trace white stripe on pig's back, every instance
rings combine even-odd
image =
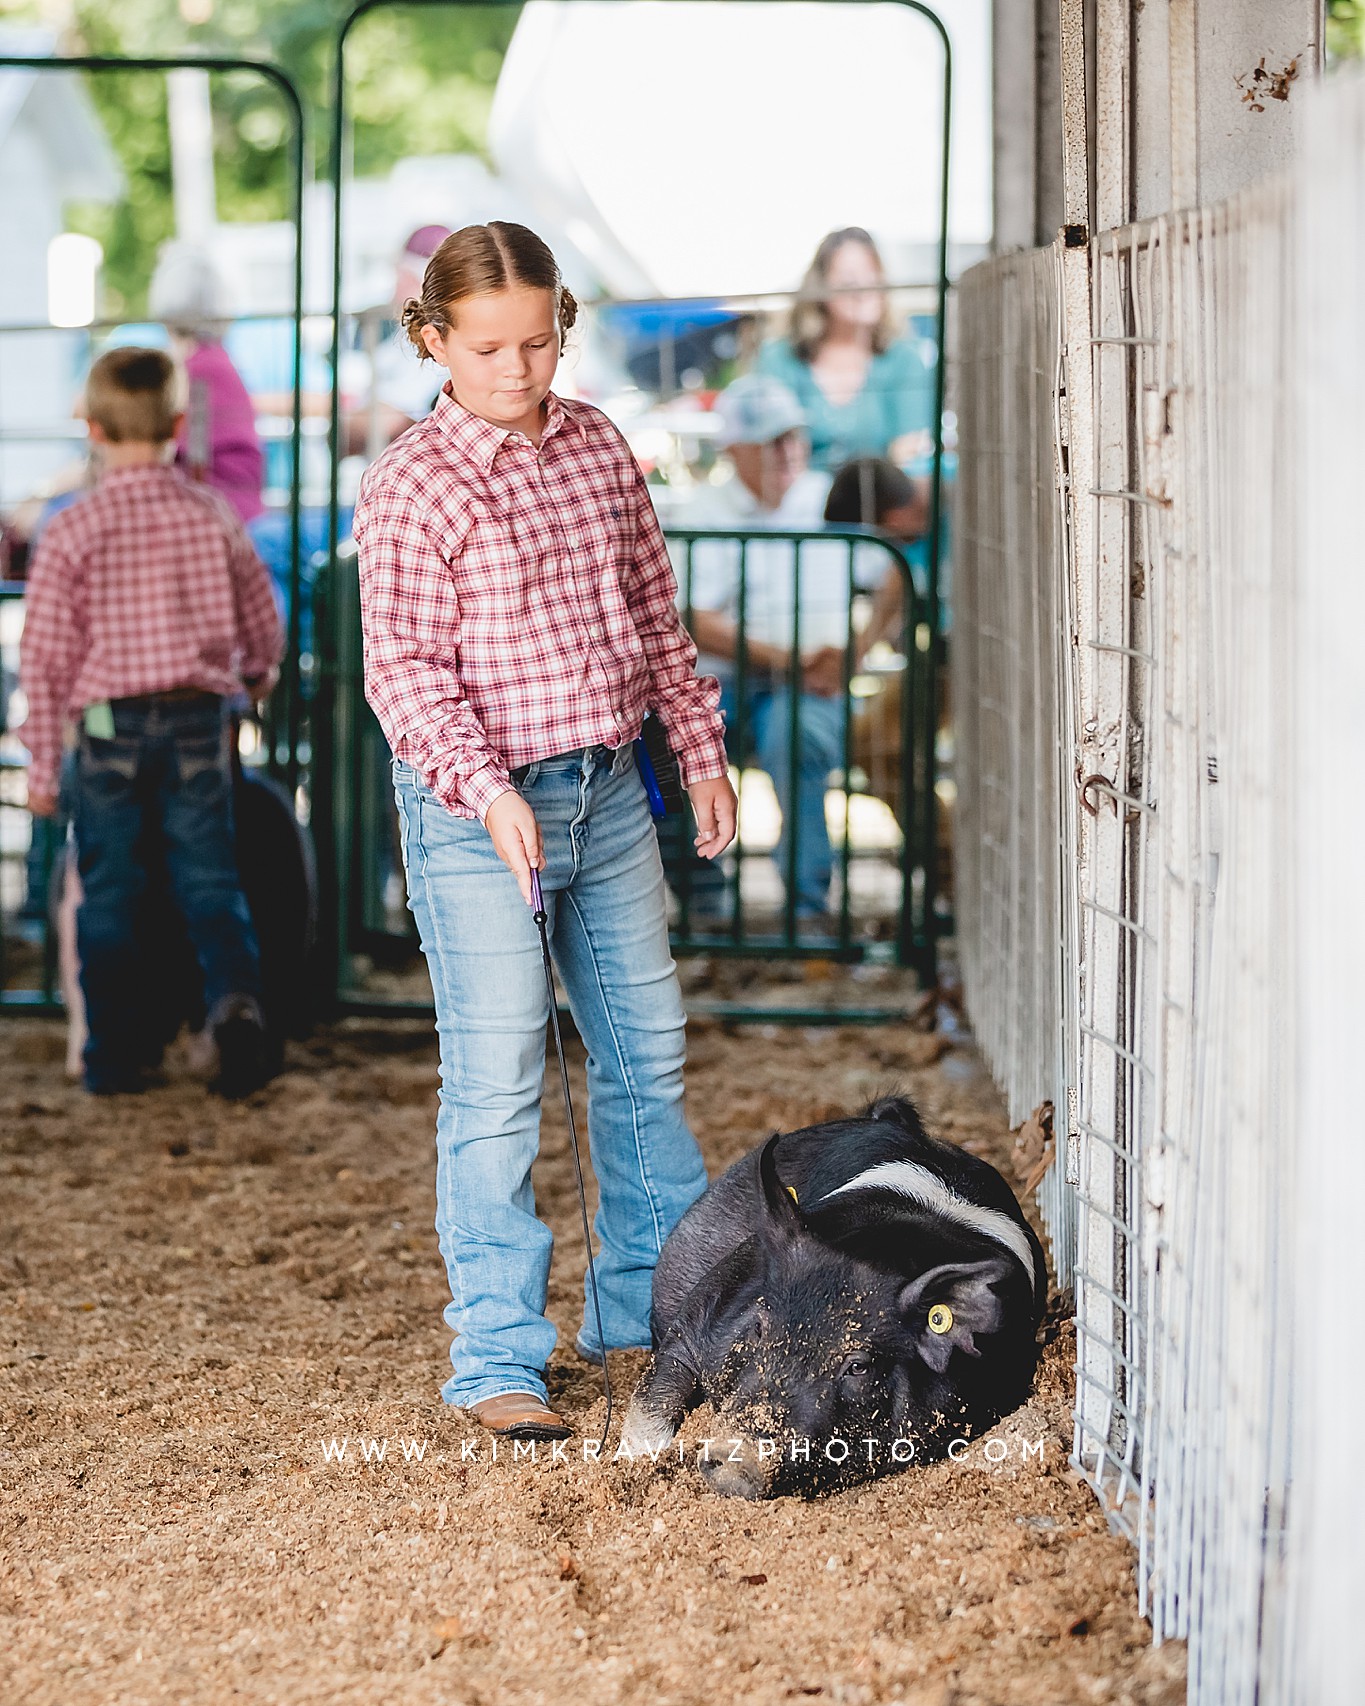
[[[959,1196],[937,1175],[921,1164],[910,1160],[880,1161],[844,1184],[826,1193],[820,1200],[825,1203],[835,1196],[859,1189],[878,1188],[894,1192],[945,1218],[1001,1244],[1017,1257],[1028,1276],[1031,1289],[1035,1286],[1034,1260],[1031,1248],[1022,1229],[1003,1212],[971,1202]]]

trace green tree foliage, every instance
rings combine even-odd
[[[493,91],[518,13],[516,5],[471,6],[439,4],[382,6],[355,24],[347,45],[351,169],[358,175],[381,175],[399,160],[414,154],[484,151]],[[319,176],[329,171],[334,42],[351,0],[85,0],[74,0],[72,29],[61,43],[63,52],[124,56],[202,53],[270,61],[285,71],[300,90],[308,122],[310,169]],[[105,249],[106,311],[120,316],[142,313],[157,246],[174,228],[165,81],[158,73],[91,74],[90,92],[129,182],[127,200],[115,208],[73,208],[72,225],[99,238]],[[223,74],[212,79],[218,214],[223,221],[277,219],[287,214],[289,124],[285,103],[267,81],[248,74]],[[41,16],[42,5],[7,7],[10,16]]]
[[[1326,22],[1326,42],[1329,58],[1334,60],[1365,57],[1365,0],[1328,0]]]
[[[158,246],[174,229],[165,80],[161,77],[134,73],[107,73],[90,78],[90,92],[124,170],[126,197],[116,205],[78,204],[67,210],[69,227],[97,237],[104,249],[102,313],[116,319],[144,312],[146,291]]]

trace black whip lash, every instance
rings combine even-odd
[[[606,1402],[606,1413],[601,1438],[598,1445],[599,1455],[605,1448],[612,1416],[613,1402],[607,1350],[602,1324],[584,1185],[566,1061],[562,1039],[547,930],[547,915],[538,872],[533,866],[530,873],[533,915],[539,934],[551,1024],[560,1073],[562,1090],[569,1131],[569,1143],[575,1174],[587,1255],[587,1266],[598,1338],[602,1348],[602,1365]]]

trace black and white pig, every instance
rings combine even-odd
[[[653,1281],[652,1353],[624,1421],[622,1443],[632,1453],[661,1451],[672,1442],[687,1411],[706,1400],[718,1412],[717,1435],[700,1467],[715,1491],[757,1499],[789,1493],[815,1496],[945,1453],[953,1438],[978,1435],[1025,1400],[1031,1388],[1048,1285],[1044,1254],[1003,1177],[985,1161],[927,1135],[909,1099],[878,1100],[864,1115],[773,1137],[729,1168],[686,1212],[664,1245]]]

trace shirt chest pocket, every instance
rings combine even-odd
[[[574,530],[580,542],[579,548],[593,568],[623,585],[633,557],[634,515],[626,499],[615,493],[593,498],[584,504],[575,520]]]
[[[539,565],[554,547],[554,534],[547,518],[530,505],[503,503],[470,504],[464,526],[440,542],[463,619],[467,622],[521,607],[537,577]]]

